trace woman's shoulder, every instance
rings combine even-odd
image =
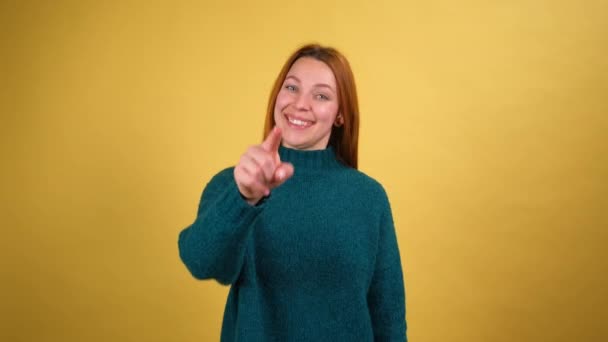
[[[345,177],[347,180],[349,185],[356,186],[359,190],[371,194],[369,195],[378,196],[382,198],[387,198],[386,192],[384,186],[376,179],[364,172],[360,170],[352,168],[348,168],[345,172]]]
[[[228,178],[232,178],[233,176],[235,166],[230,166],[221,170],[215,174],[212,178],[212,179],[216,179],[220,180]]]
[[[230,166],[223,169],[218,172],[209,179],[206,186],[224,186],[230,183],[234,178],[234,166]]]

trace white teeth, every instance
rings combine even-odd
[[[310,124],[310,122],[291,118],[288,117],[289,122],[295,125],[303,127],[311,125]]]

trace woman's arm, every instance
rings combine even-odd
[[[233,284],[238,278],[243,264],[247,242],[251,229],[263,206],[260,202],[275,188],[282,184],[293,175],[294,171],[292,164],[281,162],[278,152],[281,141],[281,130],[275,127],[261,144],[250,147],[242,156],[236,167],[223,170],[209,182],[202,194],[197,217],[194,223],[179,234],[179,243],[180,257],[195,278],[202,279],[212,278],[223,284]]]
[[[242,267],[248,238],[255,221],[262,209],[262,206],[250,206],[242,197],[236,185],[233,174],[233,168],[228,168],[217,174],[206,186],[201,197],[196,220],[179,234],[178,245],[181,259],[193,276],[198,279],[215,279],[219,282],[226,285],[236,282]]]
[[[387,200],[386,209],[383,213],[381,218],[375,267],[367,298],[374,331],[375,341],[407,341],[405,311],[405,293],[401,260],[391,210]]]

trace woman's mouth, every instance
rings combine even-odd
[[[287,115],[285,115],[286,118],[289,125],[289,126],[302,129],[307,128],[313,125],[314,123],[313,121],[305,120],[301,118],[297,118]]]

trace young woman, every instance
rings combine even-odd
[[[212,279],[231,286],[224,312],[221,341],[406,341],[405,298],[401,260],[389,202],[382,185],[357,170],[359,112],[354,77],[346,58],[334,48],[308,44],[299,49],[287,60],[276,81],[270,96],[265,125],[265,139],[261,144],[250,147],[241,157],[237,165],[222,171],[212,178],[203,191],[195,222],[179,234],[180,257],[195,278]]]

